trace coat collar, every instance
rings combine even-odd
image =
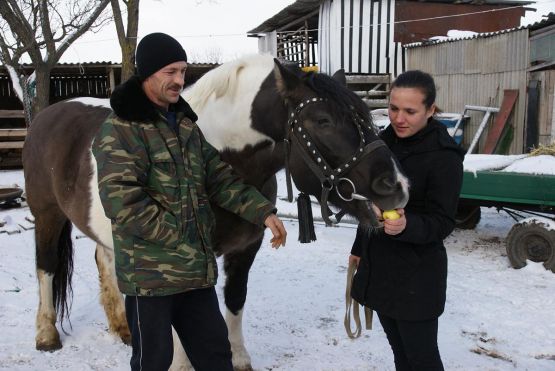
[[[110,104],[115,114],[119,117],[127,121],[154,122],[160,118],[159,111],[153,103],[151,102],[143,91],[141,81],[138,76],[133,76],[122,84],[116,87],[110,98]],[[181,112],[193,122],[197,121],[198,117],[187,102],[181,96],[177,102],[172,106],[176,112]]]
[[[397,146],[402,149],[403,157],[409,156],[409,154],[429,152],[442,149],[446,149],[454,151],[462,158],[464,158],[465,151],[450,137],[445,126],[435,119],[431,119],[425,127],[413,136],[406,138],[398,138],[395,133],[391,125],[384,130],[380,135],[382,139],[386,142],[390,148]]]

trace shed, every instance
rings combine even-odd
[[[531,148],[540,144],[549,145],[555,140],[555,13],[550,13],[546,19],[533,25],[489,33],[482,33],[471,37],[410,44],[406,45],[407,68],[424,70],[434,76],[438,90],[437,103],[445,111],[462,113],[466,105],[501,107],[505,89],[518,90],[518,95],[506,128],[504,145],[498,145],[497,151],[503,153],[518,154],[528,152]],[[476,132],[483,116],[481,112],[472,112],[469,125],[465,129],[463,144],[468,145]],[[478,149],[482,150],[484,146],[483,140]]]
[[[71,98],[84,96],[102,98],[108,98],[115,87],[120,83],[121,65],[117,63],[107,62],[92,62],[88,63],[59,63],[52,69],[50,79],[50,104]],[[22,104],[13,90],[12,83],[4,66],[0,66],[0,168],[21,167],[21,151],[27,131],[25,124]],[[186,84],[192,84],[204,74],[219,65],[210,63],[189,63],[186,78]],[[18,72],[27,75],[32,73],[34,69],[31,64],[23,64]]]
[[[422,41],[436,35],[446,35],[448,31],[456,27],[477,32],[490,32],[519,26],[521,17],[527,9],[522,6],[532,3],[531,1],[512,0],[507,1],[497,0],[432,0],[428,1],[396,0],[298,0],[247,33],[250,36],[259,38],[259,52],[268,52],[280,58],[298,62],[302,66],[318,65],[321,72],[332,73],[341,68],[349,74],[390,74],[394,76],[406,69],[406,62],[401,44]]]
[[[115,87],[120,83],[121,75],[121,63],[104,62],[72,63],[59,63],[52,69],[50,77],[50,104],[69,98],[84,96],[103,98],[108,98]],[[0,64],[0,128],[24,126],[23,120],[18,119],[14,122],[14,118],[23,117],[22,114],[10,113],[4,111],[20,111],[24,108],[13,90],[12,83],[5,67]],[[204,74],[219,65],[210,63],[189,63],[186,78],[186,84],[192,84]],[[18,72],[27,75],[31,74],[35,68],[30,64],[23,64]]]

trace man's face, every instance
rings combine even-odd
[[[183,61],[179,61],[168,65],[159,70],[147,78],[143,83],[143,88],[147,96],[152,102],[161,107],[168,109],[169,105],[177,102],[184,85],[185,72],[187,67],[187,63]]]

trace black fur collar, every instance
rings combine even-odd
[[[110,103],[113,110],[118,117],[128,121],[151,122],[158,120],[159,116],[157,108],[147,97],[142,89],[141,82],[138,76],[133,76],[124,83],[116,87],[110,98]],[[183,112],[191,121],[196,122],[198,117],[186,101],[181,96],[178,101],[173,107],[176,112]]]

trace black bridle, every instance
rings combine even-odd
[[[364,127],[375,132],[372,125],[355,112],[353,114],[353,121],[357,128],[360,138],[359,146],[344,164],[336,168],[332,167],[320,153],[300,119],[300,112],[309,105],[325,101],[324,98],[315,97],[302,102],[290,112],[285,142],[286,146],[286,165],[285,163],[288,200],[293,201],[291,178],[289,166],[289,155],[290,149],[293,144],[297,145],[300,149],[301,156],[305,163],[319,180],[322,186],[320,201],[322,218],[329,225],[338,223],[345,212],[341,211],[337,213],[335,223],[329,218],[328,197],[331,190],[335,188],[336,192],[340,198],[347,202],[355,200],[369,200],[364,196],[357,193],[354,183],[344,175],[351,169],[377,149],[387,145],[380,139],[367,143],[363,131]],[[346,197],[339,192],[338,185],[342,182],[346,182],[354,189],[350,197]]]

